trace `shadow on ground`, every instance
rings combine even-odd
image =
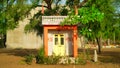
[[[102,53],[100,54],[98,54],[98,61],[102,62],[103,63],[107,63],[120,64],[120,48],[109,48],[107,49],[102,49]],[[94,56],[94,49],[87,49],[90,55]],[[79,53],[84,51],[84,49],[79,49],[78,51]]]
[[[100,54],[98,54],[98,60],[101,62],[105,63],[109,63],[120,64],[120,48],[110,48],[108,49],[102,49],[102,53]],[[17,56],[24,57],[27,55],[32,54],[36,55],[38,52],[38,50],[34,49],[10,49],[2,48],[4,49],[0,49],[0,54],[4,53],[3,54],[6,53],[4,54]],[[85,51],[89,52],[89,54],[93,56],[94,54],[94,49],[89,49]],[[79,53],[83,52],[84,50],[83,49],[79,49],[78,52]]]
[[[120,50],[119,52],[109,51],[103,51],[101,55],[100,54],[99,59],[101,62],[107,63],[111,62],[109,63],[116,63],[120,64]]]
[[[16,56],[25,57],[27,55],[32,54],[36,55],[38,52],[38,50],[34,49],[9,49],[3,48],[1,49],[0,50],[0,54],[4,53],[8,55],[12,55]]]

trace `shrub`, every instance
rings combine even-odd
[[[75,60],[75,64],[79,64],[84,65],[88,62],[86,61],[90,59],[89,57],[89,54],[87,52],[83,53],[85,52],[81,52]]]
[[[58,64],[60,57],[58,56],[48,56],[50,57],[45,57],[44,60],[44,64]]]
[[[58,64],[59,62],[60,56],[51,56],[50,60],[51,59],[52,59],[51,64]]]
[[[86,49],[86,60],[91,60],[90,51],[90,49]]]
[[[45,49],[41,48],[36,56],[36,63],[41,64],[58,64],[60,57],[58,56],[53,56],[55,55],[46,57],[44,55],[44,50]]]
[[[36,56],[36,63],[41,64],[79,64],[83,65],[87,63],[87,59],[88,61],[90,59],[89,52],[88,50],[85,54],[83,53],[81,53],[77,58],[67,57],[66,56],[62,57],[58,56],[53,56],[55,55],[46,57],[44,55],[44,50],[45,49],[41,48]],[[86,58],[85,59],[85,57],[86,57]]]
[[[34,57],[34,55],[32,54],[25,56],[25,61],[27,64],[31,64]]]
[[[84,65],[86,64],[86,60],[82,58],[79,57],[75,59],[75,64],[79,64]]]
[[[47,59],[44,57],[44,50],[45,49],[41,48],[36,56],[36,63],[40,63],[38,64],[45,63],[43,62]]]

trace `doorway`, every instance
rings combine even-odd
[[[65,38],[64,34],[54,34],[54,43],[53,52],[55,55],[56,56],[65,56]]]

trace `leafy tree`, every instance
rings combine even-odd
[[[29,4],[27,4],[27,1],[29,0],[2,0],[0,1],[1,5],[0,9],[1,7],[0,11],[1,9],[0,16],[1,14],[0,18],[0,22],[1,28],[0,26],[1,30],[0,28],[0,33],[6,33],[6,30],[13,29],[17,27],[18,23],[18,21],[23,19],[24,18],[26,14],[29,10],[30,6],[29,8]]]
[[[74,8],[76,16],[78,13],[78,6],[79,8],[85,5],[85,3],[89,0],[66,0],[66,6],[67,4],[70,8]]]
[[[83,6],[80,6],[78,11],[78,15],[75,15],[74,12],[76,10],[72,10],[72,12],[66,20],[65,18],[65,22],[64,20],[63,25],[66,24],[73,25],[77,24],[81,27],[83,28],[80,28],[80,34],[82,34],[87,37],[92,36],[94,40],[94,38],[96,38],[98,46],[98,50],[100,54],[101,53],[101,49],[102,41],[101,43],[102,38],[108,38],[110,37],[110,33],[111,33],[113,29],[113,25],[115,25],[114,21],[113,23],[114,19],[114,13],[113,0],[83,0],[81,4]],[[68,0],[68,1],[72,2],[69,0]],[[80,5],[79,3],[78,7]],[[72,3],[74,3],[73,1]]]
[[[28,15],[30,10],[37,7],[42,7],[42,6],[46,8],[48,9],[46,9],[44,14],[39,13],[35,15],[33,19],[31,19],[29,27],[27,26],[28,28],[25,29],[34,29],[34,26],[36,29],[36,25],[40,24],[37,22],[41,20],[37,20],[41,18],[41,15],[54,15],[52,14],[58,15],[56,14],[60,15],[63,14],[61,15],[66,15],[68,11],[67,10],[66,8],[62,9],[59,11],[60,7],[59,8],[59,4],[61,0],[4,0],[0,0],[0,27],[1,25],[0,29],[0,33],[4,33],[5,35],[6,31],[6,30],[13,29],[17,27],[18,25],[18,21],[23,19],[24,18]],[[52,4],[55,4],[56,7],[52,8]],[[42,4],[43,2],[43,1],[47,4],[45,5],[46,4]],[[64,12],[66,13],[61,13]],[[31,24],[31,28],[30,26]]]
[[[7,30],[13,29],[17,27],[18,25],[18,21],[23,19],[26,15],[27,11],[28,13],[29,7],[30,9],[28,2],[27,4],[28,0],[0,0],[0,35],[2,35],[2,37],[3,41],[0,43],[4,43],[5,46],[6,34]]]
[[[78,0],[66,0],[67,5],[69,6],[71,10],[69,14],[69,18],[66,19],[64,24],[74,25],[77,24],[81,27],[79,33],[82,34],[87,37],[91,37],[92,36],[93,40],[95,37],[98,42],[97,42],[99,46],[99,53],[100,51],[101,42],[101,38],[108,38],[112,39],[111,37],[111,33],[113,35],[115,39],[119,39],[119,35],[120,33],[119,29],[120,26],[118,26],[120,23],[119,11],[115,13],[114,11],[114,7],[112,6],[115,6],[118,11],[117,7],[118,9],[120,2],[120,1],[116,0],[113,1],[113,0]],[[61,0],[0,0],[0,34],[6,34],[6,32],[7,30],[16,28],[18,25],[18,21],[23,19],[28,14],[30,10],[36,7],[42,7],[46,8],[45,12],[44,14],[38,13],[30,20],[30,24],[27,25],[25,29],[25,30],[42,29],[38,27],[40,26],[38,25],[42,15],[67,15],[69,11],[65,7],[67,6],[63,6],[62,10],[59,5],[61,1]],[[55,4],[56,8],[55,6],[53,9],[52,4]],[[47,4],[42,5],[43,1]]]
[[[112,29],[113,33],[112,31],[111,33],[113,37],[110,36],[110,38],[114,40],[114,45],[115,43],[120,44],[119,40],[120,42],[120,1],[118,0],[114,0],[113,3],[114,8],[115,7],[114,18],[113,22],[114,20],[113,31]],[[118,41],[115,41],[116,40]]]
[[[90,7],[83,7],[78,9],[78,15],[74,15],[74,12],[72,11],[68,18],[66,18],[62,24],[65,25],[63,24],[73,25],[77,25],[78,24],[80,26],[79,33],[85,36],[89,37],[92,33],[91,31],[93,28],[92,24],[96,24],[94,23],[99,24],[100,24],[100,23],[104,16],[104,14],[100,12],[97,8],[96,9],[94,5]]]
[[[35,14],[33,18],[31,19],[29,24],[26,25],[25,30],[27,32],[31,32],[29,31],[35,30],[39,32],[43,32],[42,31],[43,28],[38,25],[41,24],[41,19],[43,18],[40,18],[44,15],[46,16],[47,14],[47,16],[54,15],[67,15],[68,11],[65,7],[66,6],[61,6],[59,5],[61,1],[62,0],[30,0],[32,7],[31,5],[31,10],[33,8],[40,7],[44,7],[45,11],[44,9],[44,13],[45,14],[41,13],[41,10],[39,13]],[[53,6],[55,7],[52,7]]]

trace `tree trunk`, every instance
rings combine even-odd
[[[3,42],[5,49],[6,47],[6,43],[5,45],[6,41],[6,35],[4,35]]]
[[[114,46],[116,44],[115,39],[115,31],[114,34]]]
[[[47,5],[48,10],[49,10],[53,9],[51,7],[51,3],[47,4],[48,6]]]
[[[44,0],[47,5],[47,9],[50,10],[53,8],[51,6],[53,1],[51,0]]]
[[[75,14],[76,15],[78,15],[78,9],[77,5],[74,6]]]
[[[98,46],[98,53],[101,54],[101,43],[102,45],[101,38],[100,37],[96,37],[96,39]]]
[[[110,39],[108,37],[107,44],[109,47],[110,45]]]
[[[2,34],[1,33],[1,37],[0,41],[1,39],[0,44],[0,48],[5,48],[7,46],[5,45],[6,39],[6,35]]]

